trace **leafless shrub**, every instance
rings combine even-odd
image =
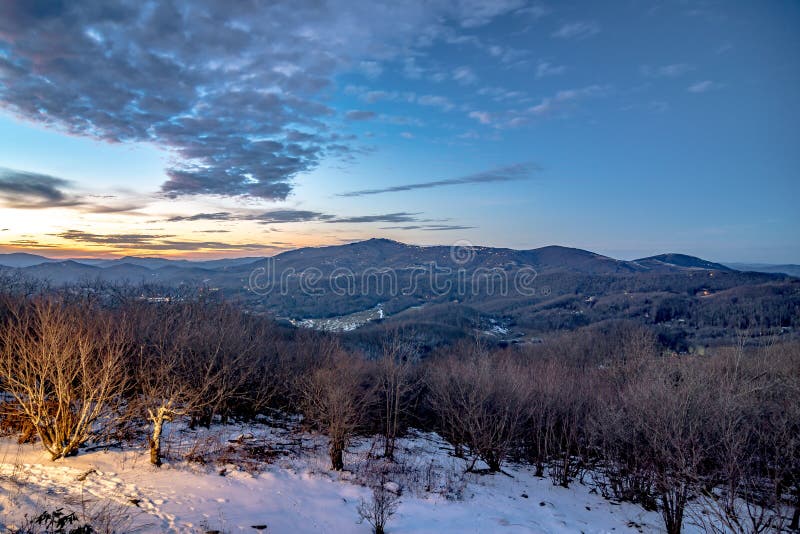
[[[400,426],[406,416],[414,395],[420,388],[417,365],[419,358],[419,348],[415,342],[398,332],[394,332],[383,339],[381,347],[381,354],[376,364],[377,391],[379,399],[382,424],[382,432],[384,440],[384,457],[390,459],[394,457],[396,440],[400,430]]]
[[[126,381],[124,359],[128,345],[124,334],[109,315],[89,306],[67,305],[57,299],[39,299],[28,305],[22,302],[11,308],[11,314],[5,326],[0,357],[0,374],[5,390],[13,397],[33,426],[43,446],[50,454],[53,460],[76,453],[79,447],[97,433],[95,423],[108,412],[109,405],[119,399]]]
[[[741,345],[716,355],[705,368],[709,388],[715,400],[713,428],[717,444],[712,450],[712,468],[707,476],[709,488],[702,493],[702,500],[707,514],[697,514],[696,520],[709,531],[738,533],[780,531],[784,524],[784,492],[796,488],[799,463],[796,458],[800,450],[800,394],[797,363],[797,345],[768,346],[747,355]],[[794,516],[798,514],[796,500]]]
[[[550,381],[544,386],[541,376],[538,383],[548,390],[544,404],[545,415],[544,422],[544,440],[550,461],[549,475],[553,483],[566,487],[583,473],[585,465],[587,438],[587,420],[592,409],[594,397],[589,392],[593,390],[595,383],[593,375],[559,365],[552,361],[544,374],[544,379]]]
[[[362,522],[365,521],[373,527],[374,534],[384,534],[386,525],[393,515],[396,513],[400,498],[399,493],[391,490],[385,471],[381,471],[380,476],[375,482],[372,488],[372,498],[368,501],[362,498],[357,508],[357,510]]]
[[[480,344],[476,343],[463,348],[458,355],[447,356],[436,362],[429,369],[427,379],[429,392],[428,401],[438,417],[442,433],[458,450],[464,445],[470,454],[467,470],[472,470],[479,459],[484,461],[492,472],[500,471],[502,462],[508,455],[515,443],[525,416],[525,410],[528,400],[527,371],[513,359],[505,357],[494,357]]]
[[[331,351],[318,368],[310,372],[310,376],[300,378],[303,412],[307,419],[327,434],[329,441],[329,453],[331,464],[331,469],[339,471],[344,468],[343,453],[354,433],[362,424],[366,407],[370,400],[371,392],[365,384],[366,369],[364,360],[350,355],[339,349]]]

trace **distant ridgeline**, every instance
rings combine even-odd
[[[752,336],[795,336],[800,326],[800,280],[785,273],[800,272],[799,266],[724,265],[681,254],[664,254],[631,261],[618,260],[584,250],[555,246],[526,250],[482,247],[412,246],[382,238],[349,244],[292,250],[270,258],[246,258],[194,261],[130,256],[111,260],[81,259],[59,260],[23,253],[0,255],[0,273],[7,287],[15,279],[48,284],[52,287],[80,284],[101,287],[124,284],[143,287],[151,298],[163,298],[177,291],[200,290],[241,302],[249,311],[272,314],[296,325],[364,333],[394,325],[406,325],[452,337],[479,334],[501,343],[537,342],[557,331],[572,330],[611,320],[631,320],[654,327],[664,344],[678,350],[690,350],[710,344],[727,343],[738,330]]]

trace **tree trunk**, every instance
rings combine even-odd
[[[152,437],[148,438],[150,449],[150,461],[152,465],[159,467],[162,465],[161,454],[161,445],[160,441],[164,420],[160,413],[154,420],[154,428]]]
[[[668,534],[681,534],[682,530],[682,525],[686,500],[688,496],[688,491],[686,487],[682,485],[680,487],[668,489],[662,492],[662,516],[664,520],[666,530]]]
[[[500,455],[495,452],[496,451],[492,451],[484,454],[484,460],[488,467],[490,472],[495,473],[501,471],[501,464]]]
[[[337,471],[342,471],[344,467],[343,458],[343,451],[344,447],[342,442],[337,439],[331,439],[329,451],[331,463],[331,469]]]
[[[384,436],[384,458],[390,460],[394,460],[395,438],[392,436],[386,435],[388,436]]]

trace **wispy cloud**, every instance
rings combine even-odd
[[[552,33],[552,37],[563,39],[584,39],[595,35],[600,32],[600,28],[599,24],[593,21],[578,21],[576,22],[568,23],[561,26],[556,31]]]
[[[526,4],[526,0],[495,0],[491,2],[487,2],[478,0],[464,0],[457,3],[460,7],[463,14],[460,23],[463,28],[473,28],[485,25],[495,17],[499,15],[523,8]]]
[[[526,111],[535,116],[539,116],[546,115],[558,109],[560,105],[590,97],[600,96],[608,92],[609,87],[598,85],[591,85],[580,88],[560,90],[553,96],[544,98],[536,105],[531,107]]]
[[[344,217],[337,218],[325,221],[329,223],[373,223],[378,222],[391,223],[414,222],[419,220],[417,217],[418,213],[398,212],[385,214]]]
[[[89,246],[118,249],[126,249],[156,251],[225,251],[248,250],[263,250],[280,249],[284,247],[273,244],[261,243],[229,243],[210,241],[193,241],[174,239],[172,235],[135,233],[131,234],[122,233],[98,234],[81,230],[72,229],[52,235],[64,240],[80,243]]]
[[[693,84],[688,87],[687,91],[691,93],[704,93],[713,90],[721,88],[721,86],[719,83],[709,80],[703,80],[705,81],[700,81]]]
[[[382,74],[383,70],[381,64],[375,61],[361,61],[358,66],[358,70],[368,78],[371,79],[376,79]]]
[[[400,192],[449,186],[523,180],[530,178],[534,171],[541,170],[537,165],[529,163],[519,163],[489,170],[482,172],[461,177],[399,185],[383,188],[367,189],[342,193],[336,196],[347,197],[356,197],[387,193]]]
[[[684,63],[675,63],[677,64],[672,64],[654,67],[654,66],[645,65],[640,68],[643,76],[651,78],[676,78],[684,75],[695,69],[691,65]]]
[[[566,67],[562,65],[555,65],[545,61],[541,61],[537,64],[536,73],[536,78],[542,78],[552,76],[561,75],[566,71]]]
[[[317,221],[327,221],[333,219],[335,216],[315,211],[307,210],[284,209],[282,210],[273,210],[251,216],[247,219],[257,221],[261,224],[272,224]]]
[[[277,209],[259,213],[243,213],[221,212],[201,213],[185,216],[174,216],[167,219],[168,222],[224,221],[254,221],[264,224],[273,224],[303,222],[326,220],[334,218],[334,216],[315,211],[307,210],[285,209]]]
[[[404,212],[397,212],[361,215],[335,215],[309,210],[285,209],[278,209],[259,213],[241,213],[223,212],[201,213],[185,216],[175,216],[166,220],[170,222],[225,221],[253,221],[259,224],[277,224],[311,222],[359,224],[374,223],[419,223],[432,222],[432,219],[419,218],[420,213]]]
[[[464,85],[469,85],[475,83],[478,79],[476,75],[471,68],[465,66],[461,66],[453,70],[452,76],[454,80]]]
[[[212,213],[200,213],[189,216],[174,216],[167,219],[168,222],[199,221],[210,220],[215,221],[234,220],[234,216],[229,212],[216,212]]]
[[[378,116],[375,112],[367,110],[352,110],[347,112],[345,116],[348,120],[355,121],[361,121],[370,120],[375,118]]]
[[[455,107],[453,103],[447,97],[435,95],[424,95],[417,98],[417,103],[424,106],[431,106],[438,107],[446,111],[449,111]]]
[[[382,230],[412,230],[435,231],[442,231],[463,230],[477,228],[474,226],[450,225],[409,225],[407,226],[393,226],[381,227]]]
[[[478,90],[478,95],[486,96],[497,102],[515,101],[520,102],[528,99],[528,95],[524,92],[511,90],[502,87],[498,87],[484,87]]]
[[[482,124],[491,124],[491,114],[487,112],[483,111],[472,111],[468,113],[469,117],[476,120]]]

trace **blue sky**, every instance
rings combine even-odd
[[[800,145],[800,102],[800,2],[625,1],[609,2],[440,1],[397,5],[374,2],[247,2],[235,4],[210,1],[151,4],[128,2],[6,2],[0,8],[0,243],[2,251],[31,250],[48,255],[175,255],[201,257],[269,254],[297,246],[338,243],[378,236],[419,244],[447,244],[461,239],[484,245],[530,248],[551,244],[571,245],[626,259],[664,252],[683,252],[718,261],[800,262]]]

